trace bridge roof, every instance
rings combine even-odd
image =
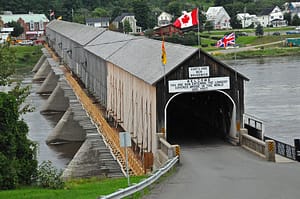
[[[102,28],[96,28],[80,24],[74,23],[58,20],[52,20],[46,27],[52,30],[53,30],[57,33],[68,38],[77,43],[83,46],[85,45],[106,30]]]
[[[162,47],[162,42],[157,40],[150,39],[143,37],[138,37],[102,29],[85,26],[85,25],[56,20],[56,21],[50,23],[47,27],[60,34],[70,38],[74,41],[83,45],[85,45],[84,49],[101,58],[117,66],[139,78],[152,85],[159,81],[166,75],[195,54],[198,53],[198,48],[165,42],[165,46],[167,57],[167,63],[165,66],[165,75],[161,61]],[[236,71],[227,65],[217,60],[216,61],[224,67],[236,72]],[[246,77],[237,72],[243,79],[248,80]],[[212,57],[210,55],[201,50],[201,52],[207,56]]]

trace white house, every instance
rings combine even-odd
[[[250,26],[252,25],[250,24],[253,24],[255,28],[259,23],[258,19],[256,15],[251,15],[248,13],[239,13],[238,15],[237,13],[237,18],[240,22],[241,20],[242,28],[246,28]]]
[[[133,13],[122,13],[121,15],[115,18],[113,22],[112,22],[114,26],[118,29],[119,29],[119,25],[122,24],[124,28],[124,25],[125,21],[128,21],[132,30],[131,34],[132,33],[135,33],[142,32],[141,27],[137,26],[136,23],[137,19],[136,21],[135,17]]]
[[[174,17],[170,14],[165,12],[163,12],[157,17],[158,25],[159,27],[164,26],[170,24],[173,18]]]
[[[258,17],[258,20],[260,24],[264,27],[280,27],[287,26],[287,22],[288,21],[284,20],[283,14],[281,10],[278,6],[273,7],[275,8],[267,9],[263,10]]]
[[[108,28],[110,23],[108,22],[110,22],[110,18],[108,17],[100,17],[98,18],[87,18],[86,21],[86,25],[88,26],[92,26],[98,28]]]
[[[230,29],[232,28],[230,24],[230,17],[224,8],[225,7],[219,6],[215,7],[209,7],[209,8],[206,13],[207,21],[211,21],[214,25],[214,29]]]
[[[300,2],[286,2],[284,5],[285,9],[284,12],[286,12],[291,13],[291,17],[295,17],[293,16],[298,15],[300,18]]]

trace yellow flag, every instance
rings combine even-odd
[[[165,65],[167,62],[166,52],[164,43],[164,39],[163,37],[162,44],[162,49],[161,62]]]
[[[60,16],[56,19],[58,20],[62,20],[62,16]]]

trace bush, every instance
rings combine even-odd
[[[59,171],[52,165],[51,161],[44,161],[39,165],[38,169],[37,180],[37,185],[44,188],[59,189],[63,188],[64,187],[64,183],[61,178],[62,171],[63,170]]]

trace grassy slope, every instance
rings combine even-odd
[[[76,199],[90,199],[88,198],[94,199],[102,195],[107,195],[118,190],[118,189],[127,187],[127,178],[121,178],[117,179],[110,179],[98,180],[96,179],[71,181],[66,183],[66,189],[54,190],[50,189],[34,188],[31,187],[14,190],[0,191],[0,198],[11,199],[9,198],[18,199],[71,199],[69,198]],[[131,177],[130,180],[131,183],[137,183],[146,176],[140,176],[138,177]]]

